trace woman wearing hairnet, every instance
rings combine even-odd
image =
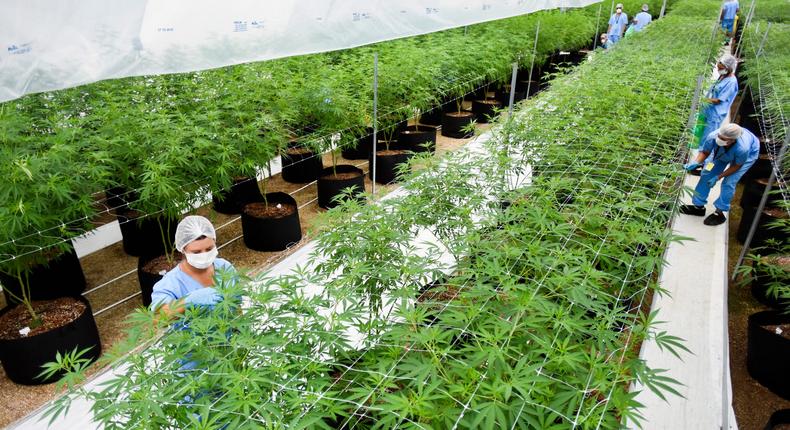
[[[232,264],[226,260],[217,257],[218,253],[216,245],[216,232],[210,221],[203,216],[187,216],[178,224],[175,234],[175,248],[186,257],[173,269],[166,273],[162,279],[153,286],[151,309],[161,306],[161,311],[167,314],[183,313],[186,306],[212,306],[222,300],[221,296],[213,287],[216,272],[222,270],[234,270]]]
[[[706,137],[712,132],[718,129],[726,117],[735,98],[739,90],[738,82],[734,74],[737,64],[737,59],[728,53],[721,57],[717,63],[718,77],[717,81],[709,91],[707,96],[704,100],[705,106],[703,112],[706,119],[706,124],[702,136]],[[700,140],[700,149],[702,144]]]
[[[752,166],[759,156],[759,139],[752,133],[736,124],[731,123],[724,126],[706,136],[703,140],[702,147],[695,160],[685,165],[684,168],[689,171],[696,169],[710,156],[711,160],[706,162],[703,168],[690,205],[683,205],[680,209],[681,213],[698,216],[704,216],[706,212],[705,205],[710,191],[721,178],[722,180],[720,196],[714,203],[716,210],[704,220],[704,224],[712,226],[719,225],[725,222],[726,218],[723,212],[729,211],[731,202],[737,183],[746,171]]]

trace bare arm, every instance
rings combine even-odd
[[[742,166],[741,164],[737,164],[733,163],[724,171],[720,174],[718,175],[720,179],[726,178],[727,177],[737,172]]]
[[[710,153],[706,151],[700,151],[697,155],[696,159],[693,161],[696,163],[701,163],[707,158]]]

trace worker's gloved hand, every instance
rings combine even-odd
[[[689,163],[688,163],[683,166],[685,170],[690,171],[692,171],[701,166],[701,164],[696,162],[691,162]]]
[[[222,296],[212,287],[205,287],[200,289],[199,289],[192,292],[185,297],[184,302],[186,305],[199,306],[213,306],[222,300]]]
[[[717,175],[712,177],[707,180],[708,181],[707,184],[709,188],[713,188],[719,179]]]

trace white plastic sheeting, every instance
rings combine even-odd
[[[0,102],[15,99],[25,94],[67,88],[104,79],[194,71],[236,64],[346,48],[556,8],[582,7],[602,0],[346,0],[342,1],[322,0],[232,0],[225,2],[212,0],[4,0],[0,14]]]

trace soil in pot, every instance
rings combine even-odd
[[[445,113],[443,117],[441,134],[444,136],[454,138],[468,138],[474,136],[474,130],[466,131],[464,129],[474,122],[474,113],[463,111],[459,112],[455,112]]]
[[[140,285],[142,302],[146,308],[150,306],[151,302],[151,295],[155,284],[169,271],[176,267],[183,258],[182,254],[178,252],[174,252],[168,259],[168,255],[163,255],[152,257],[142,257],[138,259],[138,267],[137,271],[138,279]]]
[[[286,182],[293,183],[307,183],[317,179],[323,167],[321,157],[306,147],[300,146],[296,146],[287,149],[285,153],[281,155],[282,169],[282,177]]]
[[[748,319],[747,366],[750,375],[761,384],[783,398],[790,400],[790,350],[790,315],[786,315],[776,311],[764,311],[750,315]]]
[[[376,157],[376,178],[373,177],[373,167],[370,163],[369,177],[378,183],[383,184],[388,184],[397,181],[398,168],[401,164],[405,163],[410,159],[412,155],[409,151],[396,149],[385,149],[377,152]]]
[[[498,101],[494,99],[486,99],[482,100],[474,100],[472,103],[472,110],[479,123],[487,123],[498,115],[497,110],[501,108],[502,104]]]
[[[31,300],[48,300],[63,297],[71,297],[78,296],[85,290],[86,280],[76,252],[73,248],[49,260],[47,263],[34,266],[27,275],[27,282]],[[15,304],[19,302],[11,296],[22,297],[22,288],[17,277],[0,272],[0,279],[7,304]]]
[[[159,217],[153,215],[143,216],[140,212],[133,210],[117,215],[123,239],[123,248],[126,253],[133,256],[154,255],[161,255],[175,248],[173,242],[178,220],[173,218]]]
[[[244,208],[241,215],[244,244],[249,248],[258,251],[282,251],[291,245],[300,241],[302,236],[297,203],[290,195],[280,192],[266,194],[265,201],[249,203]]]
[[[327,209],[334,207],[338,205],[336,198],[346,192],[349,188],[353,190],[353,196],[357,199],[361,199],[364,192],[364,172],[359,168],[349,165],[339,165],[334,168],[331,167],[323,169],[317,183],[318,197],[318,203],[320,207]]]
[[[348,160],[359,160],[368,159],[372,150],[372,135],[374,131],[372,127],[367,127],[362,133],[362,135],[357,138],[354,145],[352,146],[341,149],[341,153],[344,158]]]
[[[9,378],[15,383],[27,385],[34,385],[53,382],[63,375],[58,374],[48,379],[38,378],[44,364],[55,360],[56,354],[91,348],[84,357],[94,361],[101,353],[101,345],[97,328],[90,306],[86,300],[81,298],[62,298],[44,301],[35,301],[31,304],[43,323],[38,327],[30,328],[31,319],[25,307],[20,304],[5,308],[0,315],[0,360]],[[19,332],[26,327],[31,329],[25,336]]]
[[[740,203],[740,208],[753,208],[759,206],[760,201],[764,192],[768,182],[768,178],[759,178],[746,181]],[[776,201],[781,197],[774,193],[769,193],[766,203],[766,206],[774,206]],[[772,189],[776,189],[775,185]]]
[[[409,126],[408,128],[400,133],[398,139],[399,149],[409,150],[413,152],[429,152],[434,153],[436,148],[436,129],[429,126]]]
[[[225,214],[239,214],[244,205],[250,202],[258,201],[262,198],[258,186],[257,179],[245,177],[234,178],[233,183],[229,189],[217,193],[212,197],[213,207],[215,211]]]
[[[770,287],[779,285],[783,286],[790,287],[790,255],[773,255],[771,256],[763,257],[762,261],[766,264],[770,264],[774,269],[769,272],[763,264],[753,263],[754,269],[751,285],[751,292],[754,298],[764,304],[772,307],[778,310],[786,309],[790,305],[790,301],[776,297],[775,293],[769,291]]]

